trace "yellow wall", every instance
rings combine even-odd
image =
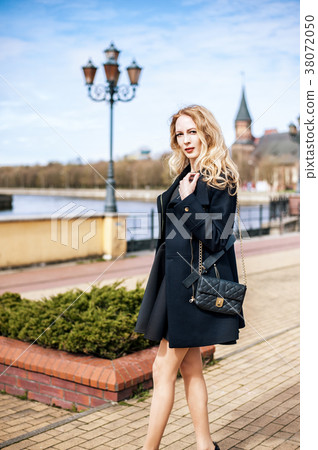
[[[109,215],[88,217],[82,216],[67,220],[59,219],[55,221],[50,218],[40,219],[1,219],[0,224],[0,267],[14,267],[41,263],[63,261],[94,256],[102,256],[111,259],[125,254],[127,246],[122,230],[125,229],[125,216]]]

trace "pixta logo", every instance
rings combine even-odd
[[[51,215],[51,240],[55,242],[59,242],[63,245],[68,246],[70,241],[72,249],[78,250],[80,243],[80,226],[85,222],[90,220],[90,226],[90,230],[82,236],[81,242],[83,244],[96,235],[96,220],[91,220],[90,219],[96,214],[96,210],[88,210],[83,206],[78,205],[74,202],[70,202]]]

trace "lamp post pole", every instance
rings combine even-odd
[[[128,75],[130,81],[130,85],[117,85],[120,76],[119,65],[117,61],[120,51],[116,49],[112,42],[110,47],[105,50],[106,59],[106,63],[103,64],[106,77],[106,84],[100,84],[94,85],[94,80],[97,69],[90,59],[87,65],[82,67],[88,91],[89,97],[94,101],[99,102],[104,101],[110,103],[110,155],[108,167],[108,172],[106,186],[105,212],[117,212],[115,193],[115,185],[113,158],[113,106],[117,101],[128,102],[132,100],[136,94],[136,89],[142,68],[137,65],[134,60],[127,68]]]
[[[116,186],[114,177],[113,158],[113,106],[114,102],[111,97],[110,104],[110,158],[108,166],[108,173],[107,177],[108,183],[106,183],[106,191],[105,208],[105,212],[117,212],[115,193],[115,186]]]
[[[290,123],[289,128],[289,135],[292,140],[297,144],[298,150],[298,169],[297,180],[296,193],[299,194],[300,192],[300,132],[293,123]],[[300,118],[298,118],[298,123],[300,123]]]

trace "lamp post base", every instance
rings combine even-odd
[[[110,260],[119,258],[124,257],[127,251],[126,230],[126,223],[127,215],[123,214],[119,215],[115,213],[108,213],[104,215],[103,234],[103,259]]]

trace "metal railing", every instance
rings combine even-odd
[[[127,251],[136,251],[149,249],[153,249],[157,240],[159,232],[159,228],[158,213],[153,209],[151,209],[150,213],[135,214],[131,214],[126,218],[127,238]],[[258,204],[260,205],[246,206],[241,206],[240,210],[241,220],[241,224],[243,236],[249,236],[249,237],[266,235],[270,233],[271,223],[271,215],[272,207],[268,204]],[[235,233],[237,230],[237,217],[234,227]],[[276,211],[278,210],[276,206]]]
[[[289,201],[288,197],[282,196],[280,196],[275,198],[271,198],[269,205],[270,209],[270,220],[274,219],[279,218],[283,215],[283,216],[287,216],[289,213]]]
[[[270,217],[269,213],[270,209],[268,204],[258,204],[260,205],[246,206],[241,206],[240,211],[241,226],[243,235],[251,237],[256,236],[260,236],[265,235],[270,233]],[[234,229],[235,233],[237,230],[237,220],[236,218]]]

